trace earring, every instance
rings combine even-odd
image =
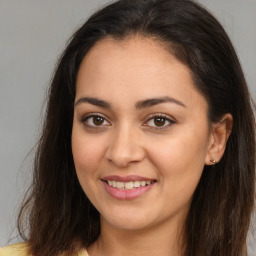
[[[211,163],[216,164],[216,160],[211,156],[210,161]]]

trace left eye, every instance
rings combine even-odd
[[[146,125],[153,127],[159,127],[159,128],[168,126],[174,123],[175,122],[170,119],[166,117],[160,116],[156,116],[151,118],[147,121]]]

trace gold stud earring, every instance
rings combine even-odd
[[[216,160],[211,156],[210,161],[211,163],[216,164]]]

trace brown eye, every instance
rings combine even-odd
[[[96,115],[93,114],[86,116],[81,119],[81,122],[87,127],[96,128],[96,127],[98,128],[103,127],[111,125],[110,124],[105,118],[99,115],[95,114]]]
[[[154,121],[155,126],[159,126],[158,127],[164,126],[166,122],[166,118],[160,117],[156,117],[155,116]]]
[[[163,114],[155,114],[157,115],[152,115],[152,116],[147,122],[142,125],[144,126],[148,126],[157,129],[157,128],[161,129],[162,128],[167,128],[176,123],[172,118]]]
[[[92,119],[94,125],[97,126],[99,126],[103,124],[104,122],[104,118],[103,118],[99,116],[97,116],[93,117],[93,121]]]

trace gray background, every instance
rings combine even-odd
[[[110,2],[106,0],[9,0],[0,0],[0,246],[19,241],[16,235],[15,222],[18,206],[29,183],[32,159],[32,154],[28,155],[29,151],[33,149],[39,134],[40,122],[43,115],[43,103],[46,90],[57,58],[63,49],[67,40],[75,29],[79,27],[88,16],[101,5]],[[253,98],[256,99],[256,74],[255,70],[256,62],[256,29],[256,0],[201,0],[200,2],[207,6],[219,19],[232,39],[244,69],[245,73]],[[256,255],[256,240],[251,239],[251,255]]]

